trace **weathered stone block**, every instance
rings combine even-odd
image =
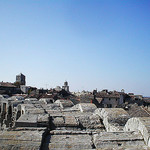
[[[57,149],[55,148],[59,149],[61,148],[70,149],[91,149],[92,147],[92,141],[91,136],[87,135],[52,135],[50,141],[49,145],[49,149]]]
[[[64,126],[65,122],[64,121],[64,117],[54,117],[53,120],[53,124],[56,126]]]
[[[144,142],[142,135],[138,132],[101,132],[101,133],[93,135],[94,143],[97,149],[98,148],[108,148],[106,147],[117,148],[123,146],[137,146],[137,148],[140,144],[140,146],[144,146],[145,145]]]
[[[150,148],[150,117],[135,117],[130,119],[129,119],[124,128],[124,131],[140,131],[143,136],[145,142]]]
[[[95,104],[89,103],[80,103],[76,105],[76,108],[80,108],[78,109],[82,112],[94,112],[97,108]]]
[[[79,116],[78,119],[80,123],[83,127],[83,128],[90,129],[99,129],[104,128],[104,126],[101,121],[101,119],[98,115],[94,114],[93,115],[89,114],[84,114],[86,115]]]
[[[123,128],[128,119],[130,118],[129,115],[124,109],[120,108],[98,108],[100,109],[96,109],[94,113],[100,116],[103,120],[104,125],[107,131],[110,132],[123,131]]]
[[[61,108],[66,108],[74,106],[73,102],[70,100],[56,100],[55,103],[60,105]]]
[[[79,124],[79,123],[74,116],[67,116],[69,115],[65,116],[65,126],[78,126]]]
[[[35,131],[29,130],[22,130],[20,129],[16,131],[2,131],[0,134],[0,149],[25,149],[23,150],[27,149],[31,149],[35,148],[36,149],[40,149],[41,142],[42,140],[42,136],[44,132],[44,129],[43,131],[33,130]]]

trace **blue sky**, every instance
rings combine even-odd
[[[146,96],[150,96],[150,40],[150,0],[43,0],[12,0],[2,0],[0,3],[0,64],[1,68],[0,77],[1,81],[15,82],[15,75],[21,72],[26,75],[27,81],[27,85],[50,88],[58,85],[62,85],[66,79],[69,83],[71,91],[86,90],[101,89],[118,90],[125,89],[126,92],[133,92],[136,94],[142,94]]]

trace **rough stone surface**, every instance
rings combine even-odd
[[[65,117],[65,125],[68,126],[78,126],[79,124],[79,123],[76,119],[75,117],[70,115],[71,116],[68,115],[66,116]]]
[[[116,148],[122,146],[143,146],[145,145],[144,142],[142,135],[138,132],[102,132],[98,134],[95,134],[93,137],[95,146],[97,147],[95,148],[104,148],[109,147]]]
[[[64,126],[65,122],[64,121],[64,117],[63,117],[57,116],[59,117],[54,117],[53,120],[53,124],[56,126]]]
[[[62,149],[60,148],[67,149],[72,149],[76,150],[79,149],[77,150],[84,149],[92,149],[92,143],[91,136],[87,135],[53,135],[49,138],[48,136],[47,138],[50,139],[49,143],[46,144],[45,142],[45,147],[47,144],[47,146],[50,150],[57,149]]]
[[[70,100],[56,100],[55,103],[59,104],[61,108],[66,108],[74,106],[73,102]]]
[[[98,108],[100,109],[96,109],[94,113],[100,116],[103,120],[103,122],[107,131],[110,132],[123,131],[123,128],[129,118],[130,118],[128,114],[124,109],[120,108]]]
[[[18,127],[36,127],[41,125],[41,127],[44,126],[48,126],[49,121],[49,117],[48,114],[24,114],[16,121],[15,126]]]
[[[143,106],[139,106],[136,104],[131,104],[126,107],[128,107],[127,111],[131,118],[132,117],[150,117],[149,113],[146,112],[142,107]]]
[[[86,134],[92,135],[92,132],[86,131],[80,131],[66,130],[54,130],[50,131],[50,134],[53,135],[69,135],[67,134],[72,135]]]
[[[89,103],[79,103],[81,104],[77,104],[77,105],[79,108],[81,112],[94,112],[96,108],[97,108],[95,104]]]
[[[101,150],[108,149],[131,150],[140,149],[149,149],[147,145],[150,145],[149,138],[149,134],[150,118],[136,118],[129,119],[129,115],[125,110],[118,108],[109,108],[97,109],[95,105],[90,103],[81,103],[74,105],[68,100],[59,100],[55,103],[50,103],[47,101],[44,102],[42,101],[32,99],[30,100],[21,101],[7,100],[3,100],[0,104],[1,109],[0,118],[0,149],[17,149],[32,150],[39,149],[44,150],[48,149],[53,150],[65,150],[70,149],[77,150],[81,149],[82,150],[89,149],[87,150],[96,149],[94,150],[103,149]]]
[[[42,134],[44,133],[44,129],[43,131],[33,130],[35,131],[27,130],[23,130],[19,129],[21,130],[9,131],[1,131],[0,134],[0,149],[25,149],[23,150],[28,149],[40,149],[40,147],[42,139]]]
[[[82,115],[78,117],[78,119],[83,128],[90,129],[104,129],[104,126],[99,116],[95,114],[91,115],[92,114],[87,115],[89,114],[84,114],[86,115]]]
[[[124,131],[140,131],[143,136],[145,142],[150,148],[150,117],[137,117],[129,119],[124,128]]]
[[[150,150],[150,148],[146,146],[140,146],[140,144],[137,148],[137,146],[120,146],[116,148],[112,148],[112,146],[104,148],[99,148],[94,150]]]

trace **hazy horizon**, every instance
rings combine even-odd
[[[0,50],[1,66],[0,81],[9,82],[14,82],[16,75],[22,72],[26,77],[27,85],[31,86],[35,86],[39,88],[53,88],[57,86],[62,86],[65,80],[69,81],[70,91],[78,91],[87,90],[91,91],[97,88],[99,91],[103,89],[122,91],[120,90],[123,89],[127,92],[132,92],[139,95],[150,96],[150,80],[149,76],[150,72],[150,16],[150,0],[127,0],[123,1],[117,0],[66,0],[62,1],[54,0],[37,1],[31,0],[16,0],[0,1]]]

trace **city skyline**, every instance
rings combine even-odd
[[[121,92],[129,94],[142,95],[141,94],[137,93],[133,93],[132,91],[125,91],[125,89],[121,89],[115,90],[117,89],[111,89],[105,88],[97,89],[97,88],[89,90],[90,89],[85,89],[82,87],[84,89],[78,90],[80,89],[73,90],[75,91],[70,91],[71,92],[78,92],[76,93],[81,92],[93,92],[95,89],[97,92],[104,91],[112,91]],[[23,86],[36,88],[40,89],[44,89],[46,90],[57,89],[57,91],[60,87],[60,89],[64,89],[64,85],[68,84],[67,85],[68,87],[67,91],[69,92],[69,87],[68,81],[66,79],[63,83],[62,85],[62,83],[58,85],[52,85],[54,86],[47,84],[45,84],[45,88],[43,85],[43,87],[39,87],[31,85],[25,85]],[[23,82],[19,79],[19,81],[18,81],[17,77],[22,75],[23,76],[26,78],[27,77],[23,75],[25,74],[19,73],[21,74],[17,74],[16,77],[16,81],[12,82],[14,81],[10,82],[6,81],[1,81],[5,83],[10,83],[15,85],[16,82]],[[26,83],[26,79],[25,81],[23,78],[24,82],[23,84]],[[141,96],[148,97],[150,96],[148,96],[143,95]]]
[[[81,1],[77,0],[51,1],[47,0],[43,1],[23,0],[21,1],[16,0],[12,1],[1,1],[0,4],[0,30],[1,60],[0,64],[2,69],[0,76],[0,80],[5,82],[14,82],[16,75],[22,72],[26,77],[27,85],[35,86],[39,88],[45,87],[52,88],[63,84],[66,79],[70,87],[70,91],[87,90],[91,91],[96,88],[100,90],[104,89],[121,91],[121,89],[125,89],[125,92],[132,92],[136,94],[141,94],[145,96],[150,96],[150,80],[149,76],[150,72],[150,60],[150,47],[149,43],[150,39],[150,8],[149,10],[150,1],[146,0],[134,0],[132,1],[128,0],[124,1],[116,0],[113,1],[109,0],[85,0]]]

